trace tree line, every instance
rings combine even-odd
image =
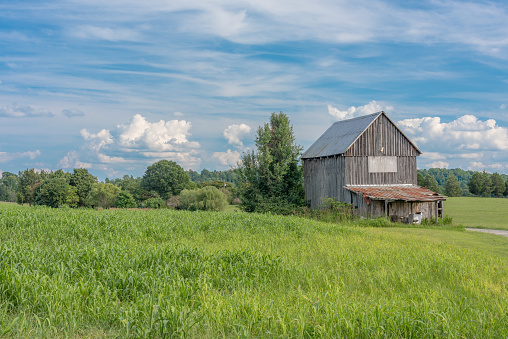
[[[473,171],[467,171],[460,169],[431,168],[431,169],[418,170],[417,177],[418,186],[426,187],[435,192],[444,194],[451,197],[464,196],[501,197],[508,196],[508,175],[496,173],[492,173]]]
[[[149,208],[171,207],[189,209],[221,210],[229,203],[241,204],[242,209],[251,212],[268,212],[289,214],[305,206],[303,180],[303,170],[300,159],[302,147],[296,144],[293,128],[287,115],[281,112],[272,114],[269,122],[259,127],[255,140],[256,149],[242,155],[238,168],[225,171],[210,171],[203,169],[200,173],[191,170],[186,171],[174,161],[161,160],[148,167],[142,177],[126,176],[101,182],[86,169],[74,169],[72,173],[61,170],[46,172],[27,169],[16,174],[4,172],[0,181],[0,201],[15,201],[21,204],[44,205],[55,207],[67,206],[71,207],[130,208],[134,207]],[[448,196],[472,196],[499,197],[508,195],[508,176],[494,173],[467,171],[459,169],[432,169],[418,170],[417,177],[418,185]]]

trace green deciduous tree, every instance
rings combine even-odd
[[[226,195],[214,186],[206,186],[202,188],[195,190],[182,190],[180,197],[180,208],[184,209],[193,210],[220,211],[224,210],[228,204]]]
[[[506,188],[505,183],[500,174],[496,172],[491,175],[492,189],[492,194],[497,197],[501,197],[503,195]]]
[[[93,207],[109,208],[114,205],[121,190],[120,188],[112,184],[108,183],[103,183],[99,182],[93,184],[87,197],[87,205]]]
[[[73,204],[73,200],[72,196],[76,196],[74,188],[70,186],[64,178],[51,178],[44,181],[37,190],[36,194],[35,203],[38,205],[44,205],[56,208],[69,204],[71,205]]]
[[[184,189],[192,186],[188,173],[184,171],[182,167],[173,161],[163,160],[155,163],[147,168],[141,182],[142,187],[149,191],[155,191],[165,200],[173,195],[177,195]]]
[[[418,172],[417,175],[417,185],[422,187],[425,186],[425,181],[424,177],[422,173]]]
[[[243,208],[248,211],[287,213],[294,207],[303,205],[304,201],[303,178],[303,171],[300,165],[299,160],[302,148],[296,144],[292,126],[288,117],[283,112],[278,113],[271,113],[270,122],[258,128],[255,141],[257,150],[249,152],[243,155],[239,169],[240,191]]]
[[[117,199],[115,203],[115,207],[120,208],[133,208],[137,206],[136,202],[132,195],[128,192],[123,191],[118,194]]]
[[[18,177],[19,187],[16,197],[19,204],[29,203],[29,205],[33,205],[35,200],[35,192],[38,187],[42,182],[41,174],[37,172],[32,168],[19,173]]]
[[[441,193],[440,192],[438,184],[436,180],[432,175],[428,174],[425,177],[425,184],[424,186],[428,188],[428,189],[437,193]]]
[[[69,179],[69,183],[76,188],[76,193],[79,199],[78,206],[86,206],[88,194],[89,194],[93,184],[97,183],[97,178],[89,173],[87,169],[74,169],[72,174]]]
[[[445,193],[447,196],[454,197],[461,196],[461,192],[462,192],[460,185],[456,176],[452,174],[450,174],[446,182],[445,187]]]
[[[8,172],[3,172],[0,181],[0,201],[16,202],[16,194],[18,190],[18,178],[15,174]]]

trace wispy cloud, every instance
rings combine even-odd
[[[338,120],[342,120],[349,119],[361,116],[378,112],[383,111],[388,112],[394,109],[392,106],[381,105],[374,100],[363,106],[357,106],[359,107],[352,106],[347,109],[343,111],[335,107],[328,105],[328,112],[334,119]]]
[[[25,104],[15,104],[6,106],[0,108],[0,117],[14,117],[18,118],[37,117],[54,117],[54,114],[45,108],[40,108]]]

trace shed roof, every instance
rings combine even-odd
[[[301,159],[323,157],[341,154],[345,153],[350,147],[379,116],[384,115],[406,138],[416,149],[420,153],[421,153],[418,149],[390,119],[386,115],[383,111],[351,119],[339,121],[332,124],[309,148],[302,156]]]
[[[444,196],[422,187],[414,185],[386,185],[384,186],[345,186],[346,189],[355,193],[360,194],[372,200],[404,201],[411,202],[409,201],[428,202],[446,200],[446,196]]]

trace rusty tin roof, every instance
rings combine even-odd
[[[373,200],[407,201],[412,201],[429,202],[446,200],[446,196],[444,196],[422,187],[414,185],[387,185],[383,186],[345,186],[346,189],[355,193],[360,194]]]

